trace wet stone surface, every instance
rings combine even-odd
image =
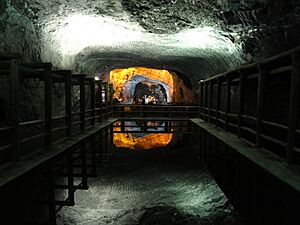
[[[214,181],[206,171],[198,160],[192,158],[182,154],[175,150],[162,150],[138,152],[136,151],[119,150],[110,163],[98,171],[98,177],[89,180],[89,191],[77,191],[75,195],[76,205],[73,207],[65,207],[58,213],[57,218],[58,224],[102,225],[106,224],[115,225],[205,225],[213,224],[232,225],[240,225],[235,212],[225,196]]]

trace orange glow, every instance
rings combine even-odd
[[[145,150],[152,149],[160,147],[164,147],[168,145],[171,142],[173,134],[150,134],[146,136],[142,137],[135,137],[130,133],[115,133],[114,136],[114,145],[117,147],[122,147],[131,149],[135,150],[136,149],[141,150]]]
[[[121,94],[125,86],[126,82],[133,78],[134,76],[138,75],[142,75],[152,80],[163,82],[169,86],[169,95],[172,99],[174,89],[174,85],[173,78],[172,74],[167,71],[168,70],[163,70],[153,69],[141,67],[131,67],[133,68],[120,69],[116,69],[110,72],[109,81],[113,84],[114,88],[114,98],[118,99],[122,99]]]

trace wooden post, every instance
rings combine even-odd
[[[221,79],[219,76],[217,79],[217,96],[216,111],[216,126],[219,126],[219,115],[221,100],[221,90],[222,84]]]
[[[203,113],[204,113],[203,117],[205,121],[207,121],[208,111],[207,113],[208,103],[208,84],[206,81],[204,84],[204,108]]]
[[[87,190],[88,188],[88,183],[87,178],[88,180],[87,170],[87,166],[86,149],[86,144],[84,139],[81,143],[80,151],[81,155],[80,160],[81,158],[81,170],[82,178],[81,185],[82,189],[83,189]]]
[[[208,97],[209,95],[208,104],[208,122],[211,123],[211,109],[213,108],[212,104],[213,98],[213,89],[214,83],[213,85],[213,80],[210,80],[208,86],[209,84],[209,93]]]
[[[230,113],[231,109],[231,79],[230,74],[227,74],[226,77],[227,82],[226,85],[226,101],[225,118],[225,130],[228,131],[228,126],[229,118],[228,114]]]
[[[109,83],[106,83],[107,90],[107,94],[106,101],[107,101],[106,106],[106,119],[110,118],[109,117],[110,111],[110,87]]]
[[[121,131],[124,132],[125,130],[125,121],[121,121]]]
[[[96,159],[97,151],[96,138],[98,138],[98,134],[91,136],[91,142],[92,158],[92,167],[91,176],[92,176],[96,177],[97,175],[97,161]]]
[[[198,97],[199,95],[198,104],[199,106],[198,117],[201,118],[201,82],[202,84],[201,80],[198,82],[199,86],[199,90],[198,88],[199,93]]]
[[[144,117],[144,104],[141,104],[140,107],[140,116],[143,117]],[[125,107],[123,107],[124,114],[125,116]]]
[[[265,98],[265,86],[266,82],[267,72],[266,68],[261,64],[259,64],[258,66],[259,72],[258,81],[258,85],[257,104],[257,114],[256,133],[256,146],[257,148],[261,147],[261,123],[263,116],[263,109]]]
[[[18,160],[20,156],[19,143],[19,133],[18,129],[19,123],[19,93],[20,87],[19,68],[18,63],[20,62],[16,59],[12,59],[10,62],[10,106],[11,126],[13,127],[13,131],[11,137],[11,141],[13,144],[13,160]]]
[[[169,121],[165,121],[164,123],[165,123],[164,127],[165,125],[164,129],[164,132],[167,132],[165,133],[169,132]]]
[[[110,84],[110,101],[111,107],[110,112],[111,110],[110,115],[111,118],[113,115],[113,97],[114,93],[113,84]]]
[[[72,88],[71,73],[67,73],[69,74],[66,74],[65,81],[66,101],[66,124],[67,128],[66,131],[66,135],[67,137],[71,137],[72,135]]]
[[[107,162],[109,158],[109,153],[108,155],[109,151],[109,147],[108,144],[109,146],[108,135],[108,129],[106,126],[104,129],[104,152],[105,150],[104,155],[105,153],[104,158],[104,160]]]
[[[292,56],[292,67],[293,67],[291,75],[291,88],[290,92],[289,113],[288,131],[287,144],[287,161],[291,164],[294,160],[293,152],[294,152],[295,133],[297,121],[297,117],[299,100],[299,86],[300,78],[299,80],[300,72],[300,54],[299,52],[295,52]]]
[[[99,159],[98,157],[99,162],[98,165],[101,166],[103,165],[103,129],[101,129],[97,135],[98,141],[97,140],[98,148],[97,146],[98,151]]]
[[[102,81],[101,79],[98,83],[99,91],[100,91],[99,100],[100,115],[99,122],[102,123],[103,121],[103,103],[102,90],[103,88]]]
[[[47,178],[48,200],[49,220],[48,224],[51,225],[56,225],[56,215],[55,198],[54,180],[53,166],[53,162],[50,162],[47,168]]]
[[[199,109],[198,113],[198,117],[201,118],[201,81],[199,81],[198,84],[199,84],[199,88],[198,89],[199,92],[198,99],[199,97],[198,102]]]
[[[80,78],[80,122],[81,120],[80,128],[82,131],[85,130],[85,80],[84,78]]]
[[[112,156],[113,152],[113,141],[114,137],[113,130],[113,125],[110,125],[109,128],[109,133],[110,137],[109,135],[110,140],[109,145],[110,153]]]
[[[94,128],[95,124],[95,104],[96,106],[95,99],[95,82],[94,78],[89,78],[90,82],[90,88],[91,100],[91,104],[92,114],[91,112],[92,116],[91,114],[92,118],[91,123]]]
[[[108,115],[108,83],[104,83],[105,97],[105,119],[107,119]]]
[[[168,117],[171,118],[172,116],[172,106],[169,105],[168,108]]]
[[[242,70],[239,70],[239,104],[238,121],[238,138],[240,138],[241,134],[242,114],[243,116],[244,112],[244,104],[245,98],[244,100],[245,94],[245,90],[244,92],[245,86],[245,75]]]
[[[200,82],[200,118],[204,119],[203,115],[204,111],[203,113],[204,101],[204,83],[202,79]]]
[[[51,71],[52,65],[50,64],[47,65],[44,72],[45,90],[45,134],[46,132],[45,139],[45,145],[49,146],[50,145],[52,144],[52,84]]]
[[[73,163],[72,152],[69,152],[68,156],[67,157],[67,165],[68,181],[68,200],[70,204],[71,205],[75,205],[74,194],[74,180],[73,167]]]

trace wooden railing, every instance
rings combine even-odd
[[[197,117],[199,113],[199,106],[191,105],[165,105],[147,104],[143,105],[139,104],[114,104],[113,107],[113,116],[119,118],[124,118],[122,117],[129,118],[145,118],[143,117],[152,118],[190,118]]]
[[[251,145],[259,148],[261,147],[272,151],[276,154],[286,158],[288,162],[300,162],[300,122],[299,118],[300,114],[299,94],[300,60],[299,53],[300,47],[265,60],[258,64],[250,64],[200,81],[200,117],[206,121],[220,127],[229,132],[235,133],[241,139]]]
[[[0,56],[0,79],[3,79],[1,88],[5,88],[8,92],[7,100],[0,111],[7,118],[1,118],[0,129],[0,165],[18,160],[26,155],[44,147],[49,146],[54,142],[71,136],[79,132],[95,126],[112,115],[112,86],[106,82],[96,81],[85,74],[73,74],[68,70],[61,70],[57,71],[53,70],[51,63],[43,63],[25,64],[21,63],[20,57],[17,55],[13,56]],[[43,105],[44,109],[41,118],[27,121],[21,121],[20,102],[20,97],[24,82],[30,80],[36,80],[42,83],[42,91],[37,91],[40,96],[39,102],[34,102],[33,104]],[[53,93],[53,89],[56,84],[60,84],[64,89],[64,108],[60,115],[53,115],[55,109],[54,105],[56,96]],[[75,111],[72,109],[74,105],[74,96],[79,97],[79,110]],[[73,89],[78,87],[78,91],[75,95]],[[102,92],[104,96],[102,100]]]

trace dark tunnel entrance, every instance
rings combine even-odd
[[[134,92],[134,99],[133,103],[136,104],[140,104],[144,102],[146,104],[166,104],[167,102],[167,95],[166,90],[163,86],[163,85],[152,82],[148,82],[142,81],[136,85]]]

